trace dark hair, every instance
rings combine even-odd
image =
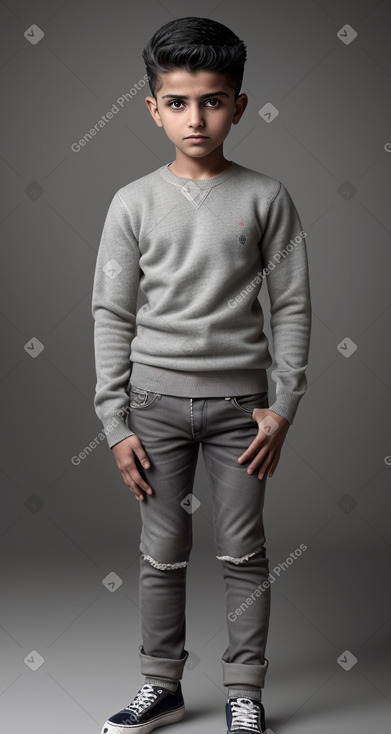
[[[226,74],[228,83],[235,88],[235,100],[240,92],[246,58],[246,46],[231,30],[222,24],[208,18],[192,17],[184,17],[169,22],[157,30],[144,49],[142,53],[149,78],[149,84],[152,95],[156,98],[156,93],[160,88],[158,75],[177,69],[183,69],[189,72],[197,70],[212,70]]]

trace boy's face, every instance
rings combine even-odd
[[[194,73],[179,69],[160,75],[161,86],[157,94],[157,101],[151,96],[145,100],[151,115],[159,127],[163,127],[168,137],[182,154],[194,159],[206,157],[222,145],[229,132],[231,125],[238,123],[247,104],[247,95],[241,93],[235,102],[235,90],[228,85],[225,75],[215,71],[199,70]],[[191,135],[201,135],[203,138],[191,139]]]

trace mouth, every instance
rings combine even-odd
[[[184,139],[195,140],[206,140],[207,138],[207,136],[197,135],[190,135],[192,136],[188,136]]]

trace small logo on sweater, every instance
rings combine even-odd
[[[246,242],[246,237],[244,235],[240,235],[238,238],[239,243],[241,244],[245,244]]]

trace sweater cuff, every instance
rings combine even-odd
[[[114,416],[107,425],[104,429],[109,447],[111,448],[117,443],[132,435],[135,435],[133,431],[129,428],[125,421],[117,416]]]
[[[292,393],[281,393],[276,399],[274,403],[267,408],[287,419],[290,424],[292,424],[300,402],[302,395],[298,396],[293,396]]]

